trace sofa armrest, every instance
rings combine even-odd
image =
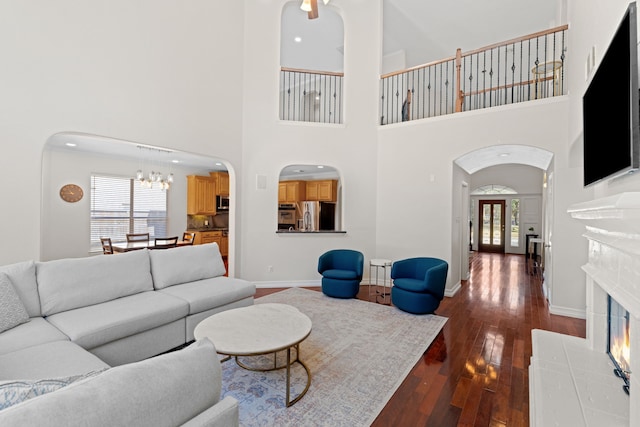
[[[239,410],[238,401],[229,395],[215,405],[209,408],[183,425],[183,427],[235,427],[239,426]]]
[[[55,391],[30,399],[0,411],[0,425],[7,426],[36,425],[41,427],[74,426],[119,426],[154,427],[182,425],[217,404],[220,398],[221,380],[221,368],[213,343],[204,338],[184,349],[158,356],[138,362],[109,369],[99,375],[72,384]]]

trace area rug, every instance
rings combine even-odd
[[[308,338],[300,344],[300,358],[310,368],[312,379],[308,392],[290,408],[285,407],[286,378],[285,369],[267,372],[258,372],[241,369],[232,359],[223,363],[222,394],[232,396],[239,400],[240,426],[369,426],[377,416],[447,321],[444,317],[433,315],[412,315],[392,307],[354,299],[337,299],[328,297],[320,292],[297,287],[255,299],[255,304],[268,303],[283,303],[295,306],[312,320],[312,331]],[[291,373],[291,399],[304,389],[306,378],[303,368],[295,363]],[[273,357],[265,358],[264,363],[273,364]],[[251,358],[253,366],[261,361]]]

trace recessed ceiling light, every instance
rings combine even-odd
[[[300,36],[296,36],[295,38],[294,36],[294,40],[296,43],[300,43],[302,40],[302,38]]]
[[[75,147],[78,145],[75,143],[68,142],[64,144],[67,146],[70,147]]]
[[[219,162],[216,162],[215,164],[216,166],[220,166],[223,164]]]
[[[173,163],[175,164],[180,163],[180,161],[176,159],[172,160],[172,164]]]
[[[317,168],[321,169],[325,167],[323,165],[319,165],[318,164]]]
[[[506,157],[510,156],[510,153],[502,153],[498,155],[501,157]]]

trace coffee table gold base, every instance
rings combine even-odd
[[[286,400],[285,398],[286,407],[290,407],[298,401],[305,395],[309,388],[311,383],[311,372],[304,362],[301,361],[299,357],[299,344],[295,344],[295,345],[286,349],[287,356],[286,359],[286,364],[278,366],[277,361],[277,351],[273,352],[274,358],[274,362],[273,367],[266,368],[252,367],[240,361],[238,357],[241,356],[234,356],[237,365],[246,370],[260,372],[267,372],[286,368]],[[291,388],[290,384],[291,372],[291,365],[296,362],[302,366],[306,372],[307,380],[304,390],[293,399],[291,399]],[[296,356],[294,360],[291,360],[291,348],[295,348],[296,352]],[[242,357],[246,357],[264,355],[264,353],[242,355]],[[230,360],[231,356],[229,356],[222,361]]]

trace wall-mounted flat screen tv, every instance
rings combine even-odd
[[[638,88],[637,16],[635,1],[629,6],[588,86],[583,97],[584,176],[584,187],[636,170],[640,166],[640,99]]]

